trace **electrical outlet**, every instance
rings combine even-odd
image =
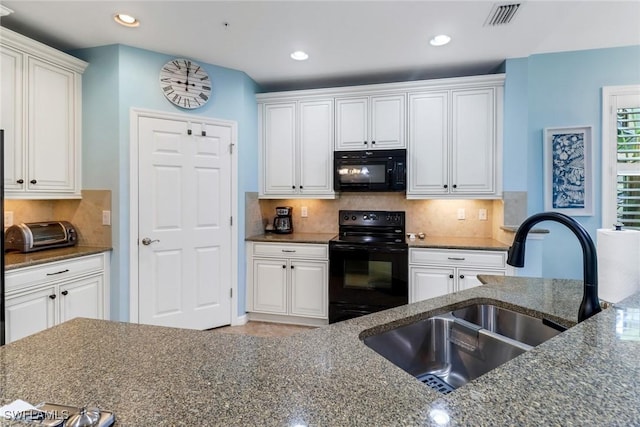
[[[458,208],[457,213],[457,219],[460,220],[465,220],[465,209],[463,208]]]
[[[302,206],[304,207],[301,207],[301,217],[305,218],[308,217],[308,210],[306,206]]]
[[[107,210],[103,211],[102,212],[102,224],[105,225],[111,225],[111,211],[105,211]]]
[[[8,227],[13,225],[13,212],[11,211],[6,211],[4,214],[4,227]]]
[[[487,219],[487,210],[485,209],[479,209],[478,214],[478,219],[484,221],[488,220]]]

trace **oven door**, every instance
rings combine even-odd
[[[336,307],[340,307],[343,312],[354,312],[348,318],[406,304],[408,303],[408,248],[401,246],[383,246],[360,244],[330,243],[330,278],[329,283],[330,323],[345,318],[336,319]]]

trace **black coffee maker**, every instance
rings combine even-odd
[[[292,207],[276,207],[276,216],[274,220],[273,228],[275,233],[288,234],[293,232],[292,215]]]

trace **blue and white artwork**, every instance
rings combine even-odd
[[[552,207],[555,209],[578,209],[585,208],[585,133],[561,133],[551,135],[552,157]]]

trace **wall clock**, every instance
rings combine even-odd
[[[201,107],[207,103],[211,95],[211,82],[208,73],[197,63],[188,59],[173,59],[165,64],[160,71],[160,86],[166,98],[172,103],[179,107],[187,109],[193,109]]]

